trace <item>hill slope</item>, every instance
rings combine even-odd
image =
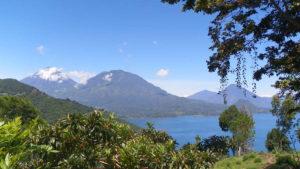
[[[58,99],[51,97],[35,88],[22,83],[16,80],[12,79],[0,79],[0,95],[12,95],[17,96],[24,97],[30,100],[36,108],[37,107],[42,113],[41,117],[51,122],[52,122],[65,115],[68,113],[86,113],[92,111],[93,109],[89,107],[80,104],[74,101],[73,101],[66,99]]]

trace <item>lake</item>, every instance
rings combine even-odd
[[[179,144],[181,146],[189,142],[194,144],[196,135],[200,135],[202,139],[214,135],[228,135],[228,133],[224,133],[219,127],[218,116],[179,116],[177,117],[155,118],[134,118],[126,119],[130,122],[140,127],[145,127],[147,122],[153,123],[155,128],[159,130],[164,130],[174,138]],[[275,127],[276,119],[271,113],[263,113],[259,114],[254,114],[253,116],[255,123],[255,133],[254,150],[259,151],[266,151],[265,142],[267,134],[271,129]],[[297,144],[297,149],[299,146]]]

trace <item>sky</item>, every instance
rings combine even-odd
[[[0,49],[0,78],[10,78],[21,79],[32,74],[40,69],[51,66],[61,68],[76,77],[78,81],[83,81],[87,78],[103,71],[121,69],[138,75],[150,82],[173,94],[180,96],[187,96],[204,89],[218,92],[220,86],[219,79],[216,73],[208,73],[206,62],[212,52],[208,49],[212,42],[208,36],[208,28],[213,16],[198,14],[191,12],[181,12],[181,6],[177,5],[173,6],[161,3],[160,0],[71,0],[45,0],[41,1],[33,0],[22,1],[16,0],[2,0],[0,4]],[[266,77],[261,81],[257,83],[257,94],[263,96],[272,96],[276,91],[270,86],[276,79]],[[252,83],[251,76],[251,69],[247,75],[250,88]],[[234,82],[234,76],[232,76],[229,83]],[[249,68],[252,63],[248,63]]]

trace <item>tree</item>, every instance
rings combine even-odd
[[[238,152],[237,153],[238,157],[243,152],[247,151],[247,150],[252,139],[254,135],[254,131],[253,126],[254,128],[254,123],[253,119],[249,115],[239,111],[236,107],[237,106],[231,106],[227,109],[220,115],[219,120],[219,124],[222,130],[225,131],[229,131],[232,133],[231,144],[234,153]]]
[[[290,146],[290,142],[287,136],[282,133],[278,128],[274,128],[268,133],[266,143],[265,141],[265,145],[269,152],[270,151],[289,151],[291,149]]]
[[[296,109],[294,108],[298,106],[290,95],[287,95],[283,101],[281,101],[279,97],[276,94],[272,99],[272,107],[271,111],[273,115],[277,117],[276,124],[277,128],[284,134],[288,134],[288,133],[291,129],[293,124],[293,120],[295,119],[296,112],[292,111],[291,113],[291,110]]]
[[[288,136],[292,137],[290,134],[291,129],[293,128],[296,112],[290,110],[294,110],[297,106],[297,105],[291,95],[287,95],[284,100],[281,100],[279,96],[275,95],[276,96],[273,96],[271,104],[272,104],[272,108],[271,111],[273,115],[277,117],[276,124],[276,128],[273,129],[268,133],[266,142],[266,146],[269,151],[287,151],[291,149],[290,145],[291,141]]]
[[[18,117],[21,117],[21,120],[23,123],[27,123],[36,118],[40,113],[32,104],[30,101],[24,98],[12,96],[1,96],[0,99],[0,118],[4,119],[5,120],[13,120]]]
[[[228,155],[229,151],[229,137],[227,136],[220,136],[214,135],[205,139],[199,143],[198,142],[198,147],[200,151],[205,151],[209,150],[213,152],[218,154],[219,155],[224,156]]]
[[[209,28],[209,35],[212,40],[212,45],[210,48],[213,52],[207,62],[209,71],[213,72],[217,71],[222,83],[226,82],[228,73],[232,72],[236,74],[237,85],[240,85],[243,78],[245,83],[245,62],[247,58],[251,58],[254,62],[253,79],[260,80],[263,75],[271,76],[275,75],[279,77],[274,87],[280,88],[283,93],[293,93],[296,99],[300,99],[300,38],[299,34],[300,30],[300,5],[299,0],[236,0],[232,1],[226,0],[161,0],[162,2],[172,4],[183,2],[183,11],[192,10],[196,12],[200,12],[215,16]],[[233,58],[237,60],[235,70],[231,71]],[[260,68],[257,60],[262,60]]]

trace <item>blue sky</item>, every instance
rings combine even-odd
[[[16,0],[8,1],[0,1],[0,45],[0,78],[12,78],[21,79],[44,67],[53,66],[62,68],[66,71],[75,71],[80,73],[93,74],[115,69],[120,69],[140,75],[147,80],[176,95],[185,96],[204,89],[217,91],[219,87],[219,79],[216,73],[208,73],[206,61],[211,53],[208,49],[211,43],[207,35],[209,23],[212,17],[207,15],[196,14],[191,12],[182,13],[180,7],[163,4],[158,0],[119,0],[115,1],[107,0],[45,0],[41,1],[33,0],[22,1]],[[270,87],[274,80],[266,78],[258,84],[258,95],[273,95],[276,91]],[[249,73],[249,84],[251,84],[251,77]]]

